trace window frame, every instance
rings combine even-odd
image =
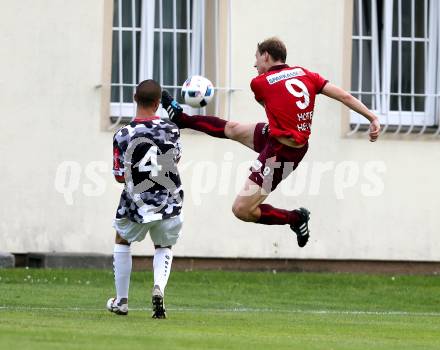
[[[358,17],[356,34],[352,28],[352,42],[358,41],[358,88],[350,92],[357,97],[368,95],[372,95],[372,109],[379,117],[381,121],[385,126],[385,131],[390,127],[397,133],[404,131],[411,133],[414,129],[422,133],[430,127],[439,125],[438,111],[440,103],[440,79],[437,77],[438,83],[432,82],[432,72],[440,69],[440,65],[436,60],[435,53],[439,44],[438,28],[432,28],[440,19],[438,3],[428,0],[424,0],[424,37],[415,37],[415,0],[411,0],[411,33],[410,37],[402,35],[402,13],[401,8],[402,0],[394,0],[398,7],[398,31],[397,36],[393,35],[393,7],[393,0],[383,0],[383,17],[382,44],[380,49],[379,45],[378,20],[376,4],[376,0],[369,0],[371,5],[371,35],[364,35],[362,22],[365,18],[363,11],[363,0],[356,0],[358,13],[352,13]],[[398,80],[398,92],[391,92],[391,78],[392,50],[394,41],[398,46],[398,69],[401,70],[402,58],[402,42],[411,42],[411,93],[403,93],[401,84],[402,80],[401,74]],[[424,59],[425,65],[424,94],[419,94],[414,92],[415,81],[414,76],[414,53],[416,42],[424,42]],[[371,91],[362,91],[362,72],[363,44],[366,40],[371,43],[371,69],[372,75]],[[351,135],[361,129],[363,125],[369,125],[368,121],[356,112],[350,112]],[[403,96],[411,96],[411,111],[403,111],[401,105]],[[415,110],[415,100],[419,97],[425,97],[424,112]],[[391,110],[391,96],[398,96],[398,110]],[[428,6],[436,11],[428,11]],[[352,66],[354,63],[354,55],[352,55]],[[428,51],[428,47],[435,48]],[[378,57],[381,49],[382,55]],[[353,29],[355,22],[353,18]]]
[[[116,0],[118,4],[118,21],[117,26],[112,25],[112,33],[118,32],[118,83],[111,82],[111,88],[119,88],[119,98],[120,102],[110,101],[110,117],[118,124],[123,120],[131,119],[135,115],[136,107],[135,102],[124,102],[123,96],[123,89],[127,87],[135,88],[139,81],[153,77],[154,63],[154,39],[155,33],[159,33],[159,54],[157,58],[159,65],[159,82],[164,89],[174,89],[174,96],[181,87],[177,81],[177,34],[187,34],[186,42],[187,48],[187,68],[188,76],[194,74],[204,75],[204,66],[205,26],[204,22],[205,0],[172,0],[173,8],[173,28],[163,28],[163,0],[144,0],[140,2],[141,20],[140,27],[135,27],[136,10],[135,6],[136,0]],[[163,84],[163,33],[173,33],[173,85]],[[132,47],[133,71],[131,83],[123,83],[122,35],[123,32],[132,32]],[[187,29],[177,28],[176,1],[185,1]],[[131,17],[132,27],[122,27],[122,1],[131,1],[132,11]],[[159,5],[159,26],[155,25],[155,13],[156,1]],[[140,33],[140,49],[137,53],[136,42],[136,33]],[[194,112],[189,106],[183,105],[185,111]],[[164,111],[160,110],[158,114],[163,115]],[[190,2],[192,2],[192,11],[190,11]],[[139,72],[136,71],[139,62]]]

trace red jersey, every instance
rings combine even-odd
[[[325,85],[328,81],[316,73],[311,72],[302,67],[297,66],[291,67],[285,64],[281,65],[273,66],[269,71],[254,78],[251,82],[251,88],[257,101],[264,103],[265,108],[269,123],[270,135],[277,137],[282,136],[291,137],[299,144],[303,144],[308,140],[310,133],[316,95],[320,93]]]

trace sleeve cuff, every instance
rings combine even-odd
[[[318,91],[317,94],[320,94],[325,86],[329,81],[330,80],[325,80],[321,87]]]
[[[113,169],[113,174],[116,178],[116,176],[122,177],[121,176],[123,177],[124,175],[124,169],[120,169],[118,170]]]

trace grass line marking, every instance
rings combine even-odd
[[[399,311],[376,311],[354,310],[311,310],[295,309],[287,310],[264,308],[209,308],[178,307],[174,308],[168,308],[169,311],[178,312],[189,312],[212,313],[275,313],[273,312],[288,314],[312,314],[335,315],[365,315],[388,316],[410,316],[433,317],[440,317],[440,312],[421,312]],[[59,307],[42,307],[20,306],[0,306],[0,311],[69,311],[73,312],[80,311],[91,311],[96,312],[105,310],[105,307],[101,308],[68,307],[67,308]],[[152,309],[146,308],[129,308],[130,312],[148,312]]]

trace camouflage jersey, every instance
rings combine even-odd
[[[183,192],[177,166],[181,153],[179,128],[170,120],[157,117],[138,118],[116,132],[113,139],[113,172],[116,177],[125,178],[125,186],[122,192],[115,218],[125,218],[138,223],[146,223],[178,216],[181,212],[183,197]]]

